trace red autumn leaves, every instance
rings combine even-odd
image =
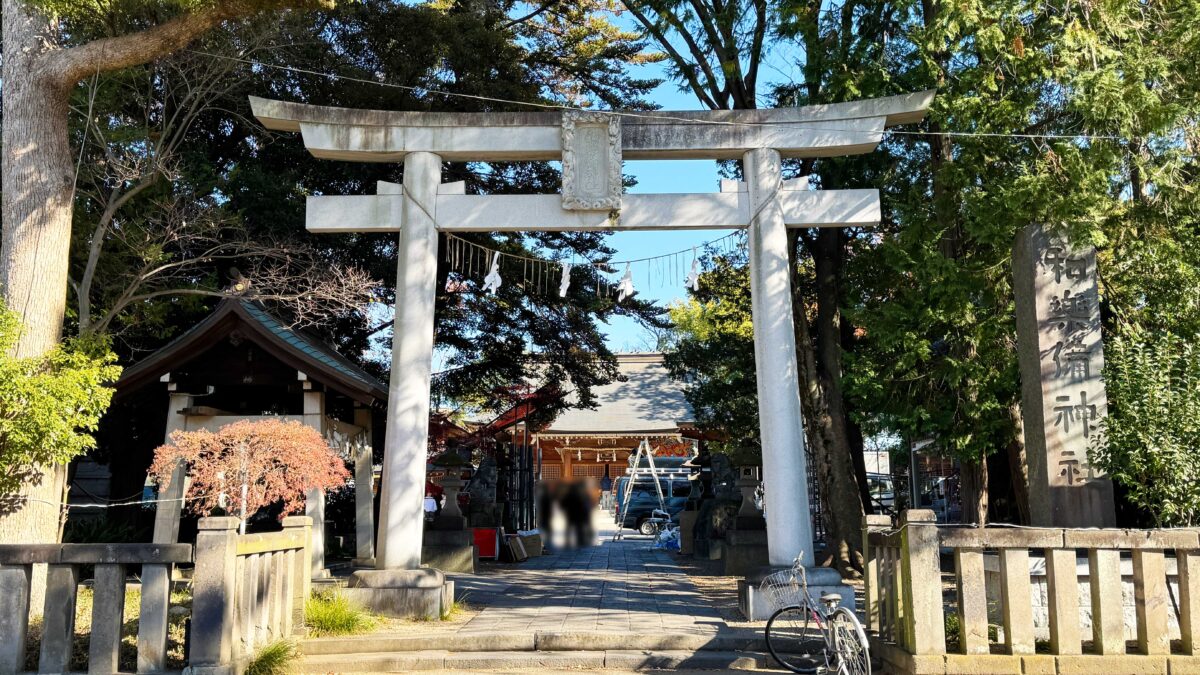
[[[220,506],[221,494],[225,495],[224,511],[232,515],[242,513],[242,486],[246,485],[245,514],[250,516],[262,508],[278,502],[284,503],[281,516],[300,512],[304,508],[306,492],[313,489],[330,490],[344,485],[350,476],[344,462],[316,429],[294,420],[267,419],[239,421],[222,427],[217,431],[177,431],[170,434],[171,443],[158,447],[149,472],[163,491],[169,484],[172,473],[179,459],[187,464],[190,481],[186,497],[189,510],[200,515],[208,515]]]

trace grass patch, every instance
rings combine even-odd
[[[309,634],[316,637],[350,635],[368,632],[374,629],[377,624],[376,618],[360,607],[350,601],[344,594],[334,592],[325,594],[314,594],[307,600],[305,622],[309,630]]]
[[[458,599],[452,601],[449,607],[445,608],[440,617],[442,621],[453,621],[472,609],[466,601],[467,596],[465,593],[462,598]]]
[[[268,644],[260,649],[246,667],[243,675],[284,675],[291,672],[292,666],[300,657],[299,650],[295,642],[288,640],[279,640]]]

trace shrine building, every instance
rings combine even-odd
[[[693,411],[684,396],[681,383],[670,378],[661,353],[632,353],[616,355],[619,375],[613,382],[595,388],[596,408],[571,408],[561,413],[552,423],[536,432],[533,437],[540,451],[542,480],[593,478],[598,481],[606,474],[614,479],[625,474],[630,454],[634,452],[643,439],[648,440],[656,456],[691,456],[694,444],[702,437],[695,424]]]

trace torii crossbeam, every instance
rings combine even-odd
[[[309,197],[306,228],[314,232],[398,232],[397,292],[377,562],[380,568],[415,568],[420,566],[432,353],[438,231],[715,229],[748,228],[757,385],[761,427],[769,556],[772,565],[789,565],[796,557],[811,566],[813,553],[788,262],[787,228],[877,225],[881,212],[876,190],[811,191],[805,181],[783,181],[780,158],[841,156],[873,151],[888,126],[920,121],[932,100],[933,91],[914,94],[839,104],[773,110],[652,112],[425,113],[342,109],[250,98],[254,113],[268,129],[299,132],[314,157],[349,161],[404,162],[403,186],[380,182],[377,195]],[[720,193],[623,195],[622,159],[678,159],[741,159],[745,182],[722,181]],[[443,161],[517,161],[562,160],[562,195],[465,195],[462,183],[441,183]]]

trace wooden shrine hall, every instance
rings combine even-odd
[[[541,478],[545,480],[590,478],[598,480],[607,474],[614,479],[625,474],[629,459],[643,439],[647,439],[657,456],[691,456],[694,443],[702,437],[695,425],[693,411],[684,397],[681,385],[670,378],[661,353],[633,353],[616,355],[619,375],[614,382],[595,388],[596,408],[571,408],[563,412],[549,425],[535,432],[534,438],[541,452]]]
[[[228,297],[207,317],[170,343],[126,369],[116,384],[115,402],[101,424],[99,459],[107,464],[111,494],[121,495],[140,490],[155,448],[167,441],[174,430],[214,430],[239,420],[271,418],[300,421],[320,431],[354,466],[355,559],[367,563],[374,558],[373,456],[375,444],[380,443],[388,388],[375,377],[309,333],[294,328],[253,301]],[[153,513],[153,542],[179,541],[181,522],[188,521],[181,501],[157,503]],[[314,573],[324,571],[324,494],[309,493],[305,513],[314,518]],[[183,480],[173,480],[160,499],[182,498]]]

